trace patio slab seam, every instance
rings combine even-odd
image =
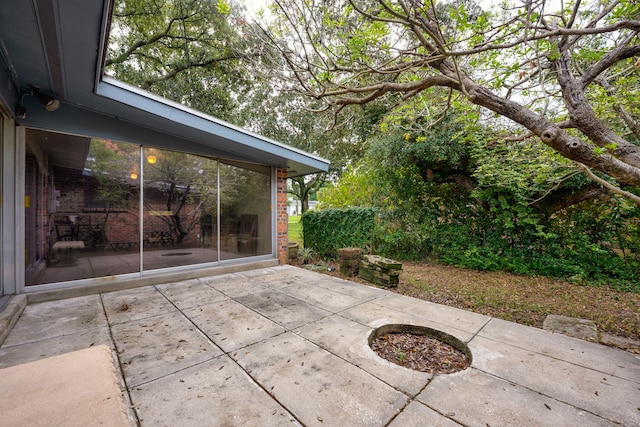
[[[180,308],[175,305],[173,301],[165,295],[160,290],[156,289],[159,293],[163,295],[175,308],[189,323],[205,337],[216,347],[220,350],[222,354],[218,356],[214,357],[215,358],[226,355],[233,359],[231,353],[236,352],[255,343],[252,343],[227,351],[222,348],[213,338],[196,323],[192,320],[191,316],[187,314]],[[260,316],[266,319],[271,320],[266,317],[262,314],[254,310],[250,307],[248,307],[235,300],[234,298],[228,298],[237,303],[242,305]],[[279,325],[286,329],[284,331],[275,335],[276,336],[289,332],[283,325]],[[272,336],[256,342],[263,342],[273,337]],[[199,362],[204,364],[206,362]]]
[[[493,373],[477,367],[470,367],[469,369],[475,370],[489,376],[521,388],[537,395],[575,409],[580,412],[584,412],[610,423],[619,424],[619,421],[607,418],[602,415],[583,407],[578,406],[574,403],[562,400],[555,396],[550,395],[540,391],[521,383],[501,376],[495,373]],[[547,407],[547,409],[551,409]]]
[[[226,351],[196,323],[166,295],[161,290],[154,286],[158,292],[164,296],[189,323],[205,337],[209,340],[211,344],[218,348],[223,354],[216,356],[209,360],[204,361],[179,369],[164,376],[167,377],[203,364],[208,363],[212,360],[226,357],[230,360],[254,382],[254,384],[262,390],[290,416],[298,422],[301,422],[295,414],[269,390],[253,375],[251,371],[245,369],[239,362],[235,356],[242,349],[258,343],[265,342],[270,339],[286,333],[291,333],[286,329],[282,332],[273,336],[267,337],[262,340],[241,347]],[[156,381],[163,377],[157,377],[145,383],[136,384],[137,387]],[[266,318],[264,315],[252,309],[257,314]],[[251,307],[245,307],[251,310]],[[208,286],[211,285],[204,283]]]
[[[413,403],[423,404],[417,400],[417,396],[421,394],[428,385],[431,380],[430,380],[419,393],[414,396],[410,396],[402,407],[398,409],[397,413],[385,424],[385,427],[389,426],[394,423],[395,420],[403,414],[408,407]],[[446,418],[448,418],[445,414],[440,414]]]
[[[267,389],[259,379],[254,376],[251,371],[247,371],[239,362],[236,358],[231,355],[227,355],[231,361],[232,360],[238,368],[242,370],[253,382],[284,410],[294,419],[302,425],[303,424],[297,415],[287,407],[287,405],[279,400],[272,392],[273,391]]]
[[[563,358],[552,354],[526,347],[516,345],[486,336],[479,335],[480,331],[475,336],[466,343],[470,344],[474,339],[479,338],[494,342],[520,350],[535,354],[560,362],[569,364],[584,369],[601,374],[610,376],[622,380],[640,384],[640,378],[636,379],[621,376],[613,372],[597,369],[582,363],[567,360],[567,358]],[[593,343],[588,341],[584,341],[594,345],[601,345],[603,344]],[[563,337],[571,339],[578,339],[563,335]]]
[[[127,411],[129,418],[135,421],[136,425],[140,426],[140,421],[137,412],[134,408],[134,405],[123,369],[122,365],[122,361],[119,354],[108,317],[106,311],[105,303],[100,293],[100,300],[105,317],[107,320],[107,328],[109,337],[111,341],[110,346],[112,354],[113,360],[117,363],[115,371],[119,385],[120,385],[121,393],[127,407]]]
[[[495,319],[493,317],[489,317],[484,324],[477,329],[469,339],[465,341],[465,344],[468,344],[481,334],[481,333],[491,322],[491,321]]]

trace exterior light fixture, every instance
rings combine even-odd
[[[45,107],[46,110],[51,112],[57,110],[60,105],[60,101],[56,99],[52,96],[43,94],[37,91],[37,89],[32,88],[28,90],[24,90],[20,96],[18,105],[16,107],[15,111],[15,115],[17,119],[25,119],[27,115],[26,110],[24,104],[24,100],[25,96],[37,96],[40,100],[41,104]]]
[[[130,177],[132,180],[136,180],[138,178],[138,174],[136,172],[132,172],[130,175]]]
[[[44,105],[46,110],[51,112],[55,111],[59,108],[60,104],[60,101],[50,96],[46,95],[41,95],[40,98],[41,103]]]
[[[150,164],[155,164],[157,160],[157,157],[154,155],[151,154],[147,156],[147,162]]]
[[[15,112],[16,118],[22,120],[26,118],[26,111],[22,105],[16,107],[16,111]]]

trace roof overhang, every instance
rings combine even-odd
[[[298,176],[328,170],[328,160],[264,137],[118,81],[103,76],[102,68],[111,4],[110,0],[65,1],[61,0],[7,0],[0,3],[0,103],[16,120],[18,124],[31,128],[75,135],[103,138],[186,152],[224,159],[265,164],[287,168],[289,176]],[[62,102],[56,111],[48,112],[40,102],[38,94],[51,95]],[[26,115],[23,119],[15,116],[17,106],[23,107]]]

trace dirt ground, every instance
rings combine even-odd
[[[404,262],[399,286],[389,290],[402,294],[446,305],[460,308],[502,319],[541,328],[546,315],[554,314],[591,320],[595,322],[599,332],[633,340],[640,341],[640,294],[613,290],[608,287],[582,286],[551,278],[520,276],[503,272],[484,272],[428,263]],[[349,277],[341,274],[336,263],[329,263],[323,268],[319,266],[316,270],[328,274],[362,283],[370,284],[361,279]],[[329,267],[336,270],[329,272]],[[296,260],[290,263],[296,265]]]

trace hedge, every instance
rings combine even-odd
[[[372,243],[375,224],[375,211],[370,208],[353,207],[355,208],[328,209],[307,211],[302,217],[304,247],[312,249],[321,256],[327,258],[337,258],[338,249],[346,247],[357,247],[368,253]]]

